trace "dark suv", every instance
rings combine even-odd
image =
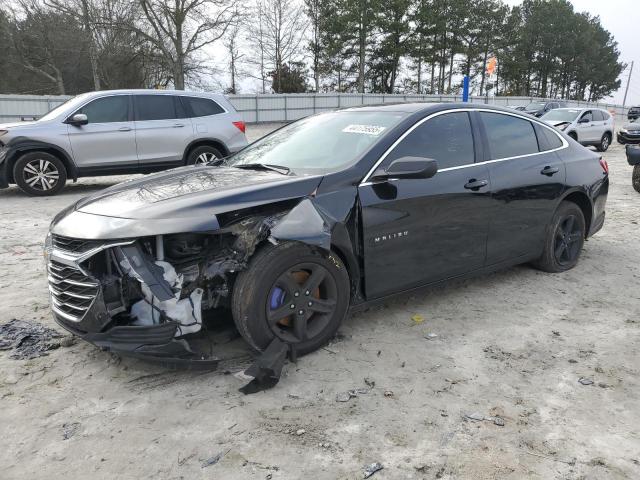
[[[524,112],[536,117],[540,117],[545,114],[551,110],[559,108],[566,108],[567,106],[566,102],[554,101],[541,101],[537,102],[533,102],[529,104],[524,108]]]
[[[639,118],[640,118],[640,106],[632,106],[628,111],[628,115],[627,113],[628,120],[633,120]]]

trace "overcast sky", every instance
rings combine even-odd
[[[635,61],[626,104],[640,105],[640,0],[570,0],[576,12],[587,12],[594,16],[599,16],[603,27],[611,32],[618,44],[618,48],[621,53],[620,60],[628,64]],[[629,71],[629,67],[621,75],[622,85],[620,89],[612,95],[612,102],[622,104]],[[510,5],[520,5],[522,0],[504,0]]]

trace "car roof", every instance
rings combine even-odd
[[[224,95],[218,93],[200,92],[181,90],[149,89],[119,89],[115,90],[104,90],[89,92],[85,93],[91,96],[95,96],[119,94],[140,94],[163,95],[189,95],[196,96],[219,97],[223,97]]]
[[[433,113],[444,110],[467,109],[485,109],[492,110],[523,116],[523,118],[528,118],[513,109],[494,105],[460,102],[409,102],[407,103],[389,103],[374,105],[355,106],[342,109],[339,111],[360,111],[383,112],[394,112],[411,114],[416,113]]]

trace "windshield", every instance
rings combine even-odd
[[[576,109],[556,109],[550,111],[546,114],[541,117],[542,120],[556,121],[573,122],[577,117],[582,110]]]
[[[250,145],[227,160],[227,164],[232,165],[262,164],[286,167],[294,173],[325,173],[339,170],[353,163],[371,146],[402,119],[406,115],[398,112],[364,111],[344,111],[319,114],[301,120],[284,127]]]
[[[531,103],[529,104],[525,107],[525,111],[536,111],[541,109],[544,108],[545,104],[544,102],[539,102],[535,103]]]
[[[71,107],[77,106],[85,100],[88,94],[83,94],[72,98],[66,101],[53,109],[39,119],[44,121],[53,119],[57,117],[61,112]]]

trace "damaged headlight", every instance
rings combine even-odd
[[[44,263],[45,261],[45,266],[48,264],[50,255],[51,255],[53,247],[52,238],[51,232],[49,231],[45,239],[43,251]]]

